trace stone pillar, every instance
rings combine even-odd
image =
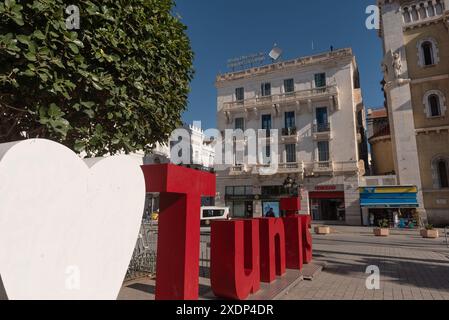
[[[382,31],[385,56],[384,63],[386,66],[387,71],[385,75],[386,84],[384,88],[387,96],[387,100],[392,141],[393,154],[395,169],[398,179],[398,183],[402,185],[416,185],[418,188],[418,201],[420,205],[419,211],[421,218],[425,221],[427,219],[424,208],[419,162],[414,122],[410,82],[407,66],[407,60],[404,43],[403,30],[403,20],[398,1],[393,1],[382,6]],[[402,65],[399,76],[395,77],[392,54],[400,52]]]
[[[263,217],[262,208],[262,201],[260,200],[255,200],[253,204],[253,217],[255,218],[259,218]]]
[[[358,177],[359,176],[355,175],[350,177],[346,177],[345,182],[344,188],[345,188],[344,192],[345,200],[345,207],[346,225],[360,226],[362,224],[361,221],[360,200],[360,196],[358,188]]]
[[[310,215],[310,208],[309,193],[308,191],[302,188],[300,189],[301,201],[301,209],[299,212],[300,214],[305,215]]]
[[[370,226],[369,215],[369,209],[367,208],[361,208],[362,212],[363,226]]]

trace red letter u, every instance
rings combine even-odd
[[[259,220],[234,220],[232,221],[214,221],[211,225],[211,284],[214,295],[220,298],[242,300],[246,299],[250,294],[259,291],[260,287],[259,244]]]

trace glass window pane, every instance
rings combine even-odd
[[[241,88],[237,88],[235,91],[236,99],[237,101],[241,101],[244,100],[244,89],[242,86]]]
[[[329,142],[327,141],[322,141],[318,142],[318,152],[319,162],[325,162],[329,161]]]
[[[261,86],[261,95],[264,96],[271,96],[271,83],[263,83]]]
[[[285,128],[288,129],[295,128],[295,113],[293,112],[286,112],[285,115]]]
[[[244,126],[245,128],[244,122],[244,118],[236,118],[235,121],[235,129],[237,130],[241,129],[240,130],[244,131],[245,130]]]
[[[244,186],[240,186],[238,187],[234,187],[234,195],[238,196],[239,195],[245,195],[245,188]]]
[[[315,87],[317,88],[321,88],[326,86],[326,74],[324,73],[318,73],[320,74],[315,74]]]
[[[239,218],[244,218],[245,216],[245,203],[243,202],[234,202],[233,209],[233,216]]]
[[[295,91],[294,84],[294,80],[292,79],[287,79],[285,80],[284,81],[284,89],[285,93],[290,93]]]
[[[286,159],[287,163],[295,163],[296,161],[296,145],[294,144],[289,144],[285,146],[286,148]]]

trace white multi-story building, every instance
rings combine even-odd
[[[192,125],[185,125],[184,127],[190,138],[190,161],[185,165],[192,165],[205,168],[212,169],[214,165],[215,148],[213,146],[206,138],[204,132],[201,128],[200,123],[195,123]],[[151,153],[147,154],[144,158],[144,164],[162,164],[171,163],[171,143],[167,142],[166,144],[162,144],[158,143]],[[159,194],[148,194],[146,200],[145,211],[148,216],[159,209]],[[203,198],[203,205],[212,205],[214,201],[209,198]]]
[[[195,165],[213,169],[214,165],[215,149],[211,142],[206,139],[204,132],[201,128],[201,124],[196,122],[191,125],[186,125],[183,127],[187,132],[190,138],[190,161],[185,165]],[[162,144],[158,143],[151,153],[147,154],[144,159],[145,164],[171,163],[171,143],[167,142],[166,144]]]
[[[246,156],[240,157],[235,153],[235,163],[225,169],[217,170],[217,205],[229,206],[234,217],[259,217],[264,215],[270,210],[278,211],[280,197],[284,197],[286,192],[282,186],[287,177],[295,179],[302,189],[308,191],[309,199],[303,197],[303,208],[309,208],[314,220],[327,221],[339,221],[346,224],[361,225],[361,217],[358,188],[359,178],[365,172],[366,146],[364,127],[364,108],[359,81],[359,73],[355,58],[351,49],[342,49],[321,54],[225,74],[218,76],[216,82],[218,92],[217,121],[219,130],[224,131],[230,129],[278,130],[278,169],[276,174],[265,175],[263,170],[272,159],[273,153],[269,145],[258,151],[267,161],[258,159],[258,165],[249,165],[244,160]]]

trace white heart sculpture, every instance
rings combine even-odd
[[[126,156],[93,159],[85,162],[69,149],[59,144],[47,140],[36,139],[0,145],[0,273],[8,299],[41,299],[45,300],[88,299],[116,299],[123,281],[137,238],[145,201],[145,186],[143,174],[136,160]]]

